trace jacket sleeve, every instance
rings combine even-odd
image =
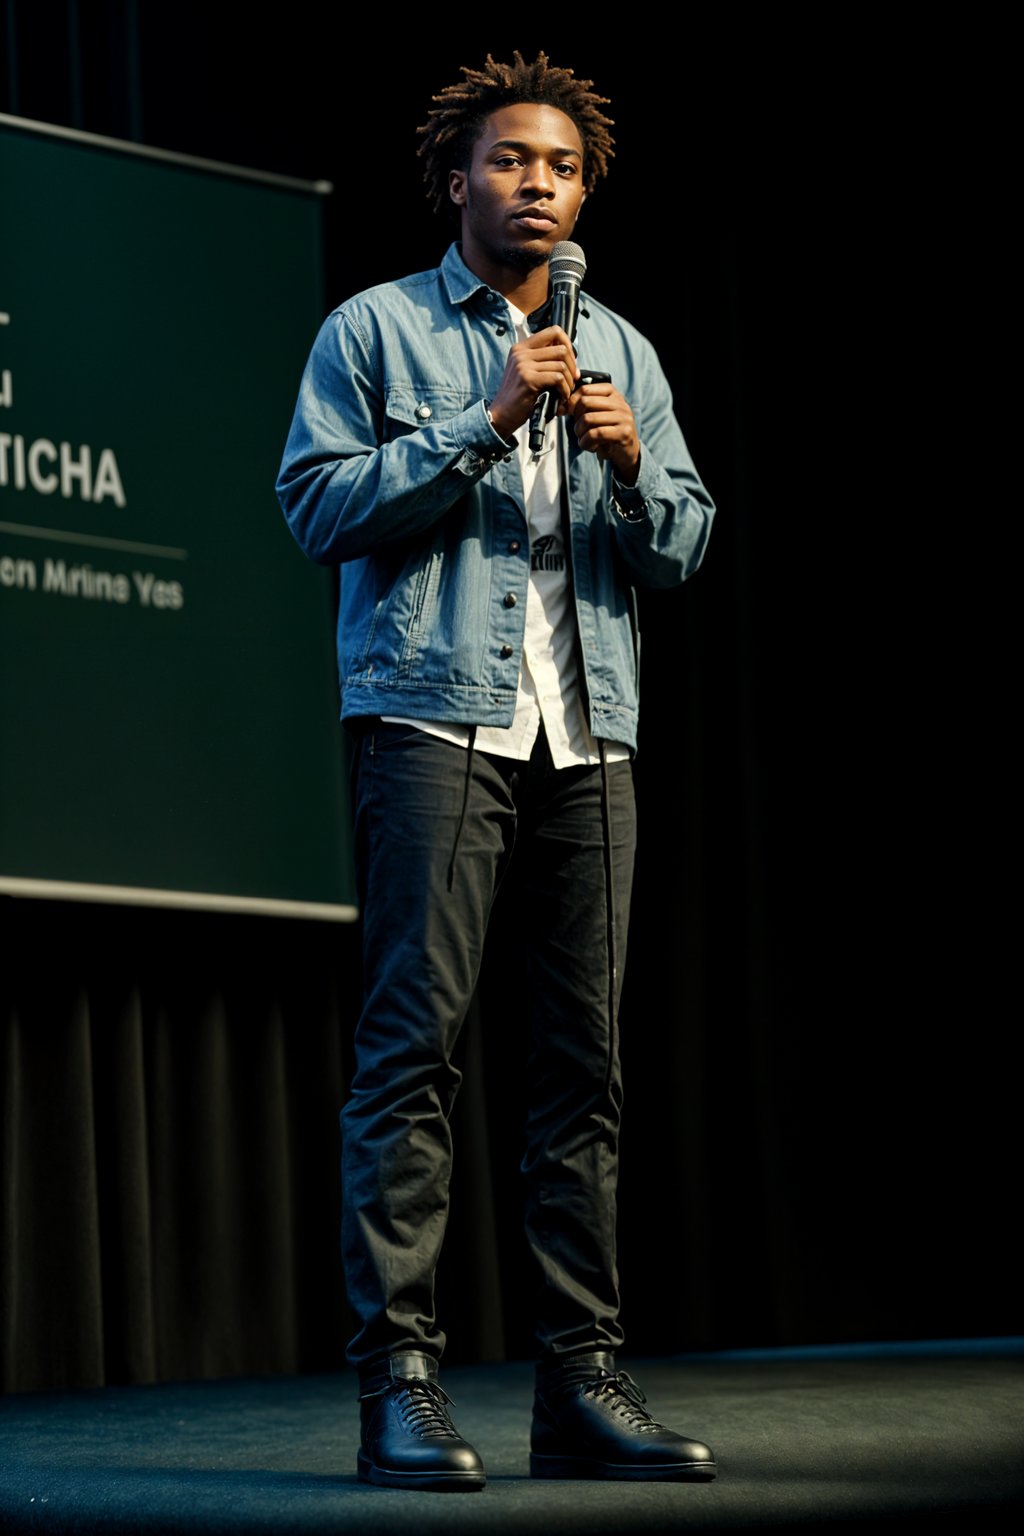
[[[317,336],[304,371],[276,485],[278,497],[290,528],[301,549],[317,563],[332,564],[363,557],[374,549],[413,537],[443,517],[510,447],[493,429],[483,397],[442,420],[398,422],[389,417],[384,363],[358,319],[343,308],[328,317]]]
[[[697,569],[703,558],[716,508],[696,470],[673,410],[671,391],[653,347],[642,336],[637,339],[635,395],[640,408],[638,426],[641,439],[640,467],[636,485],[627,488],[611,477],[610,515],[616,547],[632,579],[638,586],[669,587],[681,583]]]

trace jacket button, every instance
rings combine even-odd
[[[503,603],[506,608],[513,608],[517,603],[517,598],[515,593],[509,591],[503,599]]]
[[[429,420],[432,415],[432,410],[430,406],[426,404],[419,404],[415,410],[415,415],[418,420],[423,421]]]
[[[521,542],[517,540],[510,541],[508,548],[510,553],[518,553],[521,547]]]
[[[500,650],[500,655],[501,659],[509,659],[513,654],[513,647],[509,644],[504,644]]]

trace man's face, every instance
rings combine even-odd
[[[566,113],[545,104],[519,104],[502,108],[489,115],[482,133],[474,145],[469,169],[449,172],[449,188],[452,201],[461,208],[463,256],[469,268],[489,281],[500,268],[529,271],[547,261],[554,244],[571,238],[584,197],[582,176],[583,148],[578,129]]]

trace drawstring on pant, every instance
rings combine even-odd
[[[462,803],[448,868],[446,885],[449,892],[453,889],[454,868],[458,847],[467,811],[472,775],[477,726],[473,724],[470,728],[468,746],[466,754],[466,770],[464,782]]]

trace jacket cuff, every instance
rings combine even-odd
[[[507,458],[518,449],[518,439],[514,437],[507,440],[501,437],[495,429],[491,420],[487,401],[483,400],[471,407],[464,415],[468,429],[465,434],[467,439],[455,467],[468,476],[474,476]]]

